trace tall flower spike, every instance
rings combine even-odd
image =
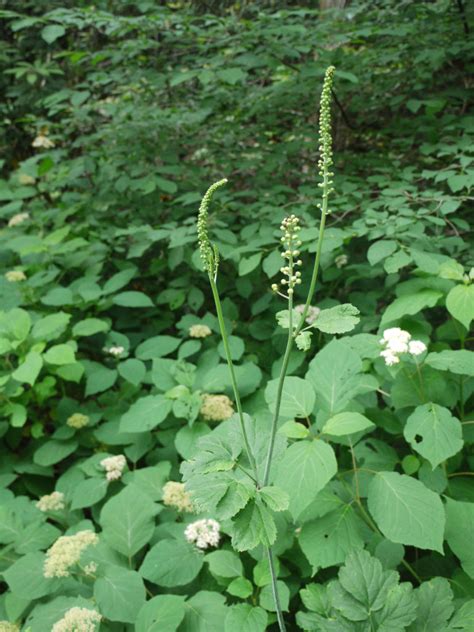
[[[208,215],[208,208],[215,190],[227,183],[228,179],[222,179],[209,187],[201,202],[199,209],[197,224],[198,239],[200,251],[200,255],[203,263],[203,267],[210,277],[216,278],[219,261],[219,254],[216,246],[209,240],[207,223]]]
[[[334,190],[332,187],[333,182],[330,178],[334,175],[330,170],[333,162],[331,127],[331,91],[335,69],[333,65],[326,70],[320,102],[319,137],[319,147],[320,157],[318,162],[319,174],[324,181],[317,186],[323,189],[322,197],[324,202]],[[318,205],[320,209],[322,205]]]

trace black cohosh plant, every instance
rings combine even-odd
[[[283,491],[272,485],[272,465],[279,422],[282,397],[291,352],[294,345],[303,350],[309,350],[311,333],[306,325],[308,313],[314,296],[318,275],[330,194],[334,191],[332,184],[331,89],[335,68],[331,66],[326,70],[320,103],[319,146],[320,158],[318,163],[321,180],[322,199],[318,206],[321,213],[319,236],[309,289],[303,309],[298,313],[294,308],[295,296],[302,282],[299,233],[300,229],[300,219],[292,214],[284,219],[281,224],[282,235],[281,239],[283,264],[281,268],[282,278],[279,284],[272,284],[272,290],[287,301],[288,308],[279,314],[279,322],[288,329],[287,341],[277,385],[273,416],[267,445],[263,456],[254,453],[250,436],[255,434],[250,417],[244,413],[224,319],[217,283],[219,264],[219,252],[217,246],[210,241],[208,230],[208,208],[215,191],[228,182],[225,178],[213,184],[208,190],[202,200],[199,211],[197,226],[200,253],[204,269],[208,276],[214,300],[237,410],[236,415],[240,428],[245,458],[240,460],[235,452],[223,442],[219,446],[203,441],[204,456],[192,463],[183,465],[184,478],[195,502],[204,509],[220,510],[219,503],[224,498],[223,518],[234,518],[233,543],[237,550],[247,550],[263,543],[267,553],[278,625],[281,631],[286,630],[280,600],[272,545],[277,535],[270,512],[284,510],[288,505],[288,499]],[[216,505],[215,499],[207,501],[200,496],[198,487],[208,475],[207,485],[215,485],[220,498]],[[230,475],[231,471],[236,473],[235,480]]]

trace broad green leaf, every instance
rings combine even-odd
[[[182,341],[178,338],[164,335],[162,336],[157,336],[147,339],[138,346],[136,350],[136,357],[141,360],[148,360],[165,356],[175,351]]]
[[[28,599],[38,599],[53,592],[58,588],[60,581],[56,578],[45,578],[43,574],[43,569],[45,558],[45,554],[40,552],[32,552],[20,558],[9,567],[3,574],[3,576],[11,591],[18,596]]]
[[[259,264],[262,257],[262,253],[257,253],[247,257],[245,257],[240,260],[238,268],[239,274],[240,277],[244,276],[248,274],[254,270]]]
[[[77,337],[85,337],[95,335],[95,334],[108,331],[111,327],[107,321],[95,318],[87,318],[76,323],[73,328],[73,335]]]
[[[261,607],[252,607],[251,605],[242,603],[235,605],[230,608],[225,621],[224,632],[264,632],[267,628],[267,613]]]
[[[125,483],[132,483],[149,496],[152,500],[157,501],[162,500],[162,492],[164,484],[170,479],[171,462],[167,461],[162,461],[154,466],[136,469],[128,472],[122,477]]]
[[[143,380],[146,374],[146,367],[144,363],[139,360],[132,358],[131,358],[119,363],[117,367],[119,374],[126,380],[137,387]]]
[[[84,598],[76,594],[76,596],[72,597],[59,596],[46,603],[38,603],[29,615],[25,623],[25,629],[32,632],[51,632],[55,624],[62,620],[67,611],[74,607],[85,608],[92,610],[96,610],[92,601]]]
[[[474,377],[474,352],[463,349],[461,350],[445,350],[438,353],[429,353],[425,360],[425,363],[437,370],[445,371],[449,371],[452,373]]]
[[[309,584],[299,592],[304,605],[310,610],[318,613],[324,615],[329,613],[329,604],[327,594],[327,587],[321,584],[314,584]]]
[[[33,460],[37,465],[46,466],[54,465],[65,459],[77,449],[78,443],[74,440],[63,441],[53,440],[49,440],[36,450],[33,456]]]
[[[107,567],[103,576],[98,578],[94,584],[94,598],[97,603],[99,610],[104,617],[111,621],[134,623],[141,608],[145,602],[146,597],[145,588],[143,581],[139,574],[135,571],[118,567]]]
[[[142,432],[146,432],[153,429],[165,420],[171,409],[173,403],[162,395],[148,395],[138,399],[121,418],[120,425],[120,431],[133,433]]]
[[[116,369],[111,369],[98,363],[93,362],[84,363],[86,366],[86,372],[87,378],[85,395],[88,396],[97,394],[109,389],[115,384],[118,374]]]
[[[219,593],[207,591],[200,591],[187,600],[185,604],[185,618],[180,628],[179,632],[222,632],[224,623],[227,613],[227,609],[225,605],[225,597]]]
[[[270,583],[262,588],[259,597],[259,603],[261,607],[270,612],[276,612],[275,603],[272,588]],[[290,594],[288,586],[283,581],[277,580],[277,587],[281,608],[283,612],[288,612],[289,608],[289,604]]]
[[[472,545],[472,538],[474,531],[474,503],[457,501],[447,498],[446,501],[446,539],[451,549],[461,562],[464,571],[474,580],[474,551]]]
[[[446,307],[450,314],[464,325],[469,331],[470,324],[474,317],[474,284],[469,285],[458,285],[451,289],[446,299]]]
[[[382,316],[381,323],[382,326],[402,318],[408,315],[414,315],[426,308],[434,307],[443,294],[432,289],[423,289],[414,294],[403,295],[395,299],[386,309]]]
[[[471,632],[474,626],[474,599],[471,599],[463,604],[460,608],[454,615],[452,619],[448,628],[449,632],[462,630],[460,631],[465,632]]]
[[[154,517],[157,511],[153,501],[135,485],[129,485],[108,501],[102,509],[100,516],[100,523],[103,529],[103,537],[112,548],[126,556],[131,556],[138,552],[142,547],[150,541],[155,528]]]
[[[243,81],[247,76],[247,75],[241,68],[237,67],[232,67],[217,71],[216,75],[224,82],[228,84],[233,85]]]
[[[313,387],[311,383],[300,378],[290,376],[285,378],[281,398],[280,417],[308,417],[313,411],[316,399]],[[279,379],[268,382],[265,392],[265,398],[273,414],[275,412]]]
[[[27,311],[20,309],[13,309],[7,313],[8,322],[7,329],[8,333],[18,341],[22,341],[26,339],[31,329],[31,318]]]
[[[434,469],[441,463],[459,452],[464,444],[462,437],[462,426],[458,419],[451,415],[448,409],[433,403],[418,406],[408,418],[404,430],[404,436],[415,451],[428,460]]]
[[[449,259],[449,260],[442,263],[438,270],[438,274],[441,278],[453,280],[458,281],[464,281],[464,269],[462,265],[453,259]]]
[[[369,486],[368,497],[368,504],[369,510],[377,525],[385,537],[393,542],[443,552],[443,540],[445,524],[444,510],[439,495],[426,488],[422,483],[408,476],[392,472],[379,472],[373,478]]]
[[[151,299],[147,295],[142,292],[136,291],[126,291],[115,295],[112,300],[114,304],[125,307],[134,308],[140,308],[153,307],[154,305]]]
[[[395,241],[386,239],[388,240],[381,240],[374,243],[370,246],[367,252],[367,258],[369,262],[372,266],[376,265],[377,263],[386,258],[392,254],[397,250],[397,244]]]
[[[238,577],[231,581],[226,590],[230,595],[244,599],[248,598],[253,592],[253,586],[250,581],[243,577]]]
[[[30,351],[27,355],[23,363],[13,372],[12,376],[17,382],[30,384],[31,386],[35,383],[43,365],[43,358],[38,352]]]
[[[284,310],[277,312],[276,317],[277,322],[279,326],[285,329],[289,329],[289,316],[290,314],[289,310]],[[301,314],[300,314],[293,308],[292,315],[292,327],[294,328],[298,325],[301,318]]]
[[[225,578],[233,578],[243,575],[243,568],[241,560],[234,552],[225,550],[218,550],[207,554],[205,557],[205,561],[209,564],[209,569],[212,574],[218,577]]]
[[[41,34],[42,39],[49,44],[51,44],[64,35],[66,32],[65,28],[59,24],[53,24],[46,26],[42,29]]]
[[[71,501],[71,509],[73,510],[91,507],[104,498],[107,492],[108,482],[104,474],[103,478],[92,478],[79,482],[74,488]]]
[[[203,553],[194,546],[186,541],[183,535],[181,540],[168,539],[162,540],[153,546],[146,555],[140,569],[140,573],[146,580],[163,587],[173,587],[186,585],[192,581],[197,576],[201,569],[205,559]]]
[[[416,617],[418,606],[411,584],[404,583],[393,587],[389,592],[383,607],[379,612],[375,613],[374,619],[379,632],[397,632],[406,628]]]
[[[374,428],[375,426],[369,419],[360,413],[348,412],[343,412],[332,417],[326,422],[321,431],[322,434],[326,434],[334,436],[342,436],[365,430]]]
[[[306,379],[311,382],[314,388],[319,409],[325,411],[331,416],[344,410],[357,395],[377,389],[377,383],[371,375],[362,374],[362,361],[358,354],[341,341],[333,340],[320,351],[310,363]]]
[[[116,292],[120,289],[128,284],[130,280],[134,277],[137,271],[137,267],[133,266],[120,271],[107,280],[103,287],[103,294],[106,295]]]
[[[332,334],[341,334],[351,331],[360,322],[359,314],[359,310],[351,304],[343,304],[332,308],[321,310],[316,319],[313,325],[313,327],[325,333]]]
[[[418,602],[418,608],[416,620],[408,627],[408,632],[431,632],[435,630],[441,631],[446,629],[447,622],[454,610],[453,601],[453,594],[448,580],[440,577],[436,577],[428,581],[423,582],[416,591],[416,595]]]
[[[355,549],[364,548],[364,524],[355,512],[351,505],[342,504],[338,509],[332,511],[317,519],[303,524],[299,539],[299,543],[314,572],[322,568],[326,568],[339,564],[345,560],[349,552]]]
[[[72,316],[63,312],[57,312],[59,313],[47,315],[34,323],[32,330],[32,335],[35,340],[44,340],[48,341],[58,337],[65,331]]]
[[[299,515],[315,498],[318,493],[337,472],[337,464],[333,449],[328,444],[321,440],[304,440],[295,443],[286,450],[276,469],[275,484],[289,494],[290,498],[289,509],[295,520]]]
[[[71,364],[75,362],[75,355],[74,351],[72,347],[66,344],[60,344],[49,348],[44,354],[44,358],[45,362],[50,364],[57,365],[64,365]]]
[[[183,619],[185,612],[185,597],[176,595],[168,594],[170,595],[159,595],[146,602],[140,609],[135,625],[136,632],[175,632]]]
[[[278,433],[286,437],[294,439],[303,439],[307,437],[309,433],[309,429],[301,423],[290,420],[279,426]]]

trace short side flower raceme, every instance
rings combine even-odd
[[[13,215],[9,220],[8,223],[8,227],[14,227],[21,224],[26,221],[30,218],[30,216],[28,212],[24,212]]]
[[[26,280],[27,278],[24,272],[19,270],[10,270],[12,271],[7,271],[4,276],[8,282],[20,282]]]

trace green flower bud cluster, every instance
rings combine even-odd
[[[208,208],[213,194],[215,190],[227,183],[228,179],[222,179],[209,187],[201,202],[199,209],[197,224],[198,239],[201,257],[205,271],[212,277],[216,277],[219,261],[219,254],[216,246],[209,240],[207,223],[208,217]]]
[[[318,162],[319,174],[324,181],[317,186],[323,189],[322,197],[324,202],[334,190],[332,187],[333,182],[330,178],[334,175],[330,170],[333,163],[331,128],[331,91],[335,69],[333,65],[326,70],[320,102],[319,139],[319,147],[320,157]],[[317,206],[321,209],[321,203]]]
[[[283,220],[280,228],[283,233],[281,239],[284,249],[280,256],[288,260],[288,264],[279,269],[285,277],[281,279],[281,285],[287,287],[288,297],[293,295],[295,286],[301,284],[301,272],[294,270],[295,266],[302,266],[302,260],[298,258],[300,254],[299,247],[302,243],[298,234],[301,229],[299,225],[299,218],[294,215],[291,215]],[[272,290],[279,293],[279,288],[278,284],[272,284]]]

